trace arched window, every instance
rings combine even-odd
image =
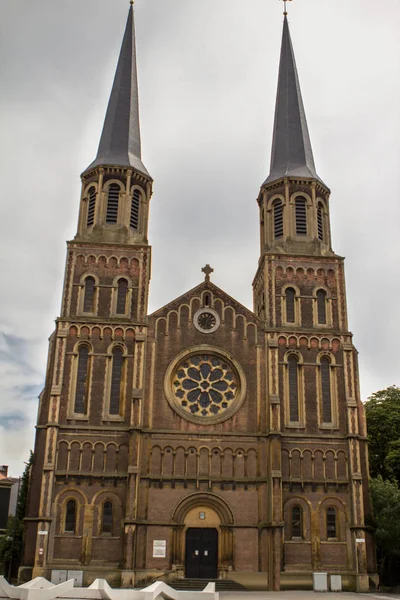
[[[276,200],[273,204],[274,231],[274,238],[277,239],[283,237],[283,205],[281,200]]]
[[[205,294],[204,297],[204,305],[208,307],[210,306],[210,296],[209,294]]]
[[[317,295],[317,306],[318,324],[326,324],[327,320],[326,309],[326,292],[323,290],[318,290]]]
[[[327,510],[326,516],[326,520],[327,532],[326,530],[327,539],[332,538],[337,538],[336,508],[330,506]]]
[[[324,241],[324,233],[323,212],[323,207],[322,202],[318,203],[317,212],[317,220],[318,238],[319,240]]]
[[[89,189],[88,194],[89,199],[88,203],[87,222],[87,227],[93,226],[94,222],[95,211],[96,197],[96,190],[93,186]]]
[[[298,380],[298,359],[296,355],[290,355],[288,359],[288,375],[289,397],[289,414],[291,422],[299,422],[299,403]]]
[[[295,201],[296,225],[296,235],[307,235],[307,205],[305,197],[297,197]]]
[[[123,352],[121,348],[117,347],[113,350],[112,357],[112,371],[111,378],[110,401],[110,406],[109,411],[111,415],[120,415],[121,386],[122,380]]]
[[[330,361],[328,357],[323,357],[320,364],[321,374],[321,382],[322,404],[322,418],[324,423],[332,423],[332,415],[331,392],[331,375],[330,373],[331,365]]]
[[[85,280],[84,301],[83,306],[83,311],[87,313],[94,313],[94,301],[95,283],[95,279],[92,277],[87,277]]]
[[[78,360],[76,384],[74,409],[74,413],[79,414],[87,414],[88,385],[88,379],[89,381],[88,373],[89,351],[88,346],[80,346],[78,352]]]
[[[107,209],[106,218],[106,223],[117,223],[120,187],[116,184],[111,184],[108,191]]]
[[[293,506],[291,514],[291,538],[302,538],[302,509],[298,506]]]
[[[67,503],[66,508],[65,519],[65,523],[64,532],[75,533],[76,523],[76,504],[75,500],[70,499]]]
[[[139,223],[139,215],[141,195],[140,191],[136,188],[133,192],[131,206],[130,223],[130,227],[134,229],[138,229]]]
[[[287,288],[285,293],[286,301],[286,322],[289,323],[295,323],[295,296],[296,294],[294,289],[292,288]]]
[[[118,279],[117,290],[116,314],[126,315],[126,305],[127,297],[128,283],[126,279]]]
[[[111,502],[108,501],[103,504],[102,519],[102,534],[113,534],[113,507]]]

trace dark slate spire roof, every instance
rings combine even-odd
[[[316,172],[304,107],[301,93],[299,79],[286,14],[284,20],[279,73],[271,159],[270,174],[263,185],[273,182],[286,176],[311,178],[320,180]]]
[[[99,166],[109,165],[125,167],[132,167],[145,174],[149,175],[141,159],[141,147],[139,117],[138,90],[136,56],[135,32],[133,6],[131,6],[129,12],[126,28],[123,40],[112,90],[104,123],[96,159],[86,170]]]

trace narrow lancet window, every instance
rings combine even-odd
[[[327,539],[337,538],[336,511],[335,507],[331,507],[327,509],[326,519],[327,529]]]
[[[290,422],[299,422],[299,403],[298,380],[298,358],[294,355],[290,355],[288,359],[288,374],[289,396],[289,406]]]
[[[298,197],[295,202],[296,224],[296,235],[307,235],[307,208],[306,199],[302,197]]]
[[[109,411],[111,415],[120,415],[121,392],[122,376],[123,356],[123,352],[121,348],[118,347],[113,350],[112,357],[112,371],[111,378],[110,401],[110,407]]]
[[[137,230],[139,225],[139,215],[141,195],[140,191],[136,188],[133,192],[131,207],[130,222],[130,227]]]
[[[89,227],[93,226],[94,222],[95,211],[96,199],[96,191],[95,187],[91,187],[89,190],[88,195],[89,200],[88,201],[87,225],[87,227]]]
[[[319,240],[324,241],[324,234],[323,213],[323,206],[321,202],[318,204],[317,213],[317,218],[318,238]]]
[[[296,506],[292,508],[291,521],[291,538],[302,538],[302,510],[300,506]]]
[[[107,209],[106,218],[106,222],[111,224],[113,223],[117,223],[118,217],[118,211],[119,199],[120,187],[116,184],[111,184],[108,191]]]
[[[273,205],[274,230],[274,238],[277,239],[283,237],[283,205],[281,200],[276,200]]]
[[[322,417],[324,423],[332,423],[332,414],[331,391],[331,366],[329,358],[323,357],[321,360],[321,380],[322,402]]]
[[[319,290],[317,293],[317,308],[318,320],[318,324],[326,324],[327,320],[326,315],[326,292],[323,290]]]
[[[287,288],[285,293],[286,303],[286,322],[289,323],[295,323],[295,290],[292,288]]]
[[[88,382],[89,350],[87,346],[80,346],[78,352],[78,360],[77,373],[75,397],[74,413],[79,414],[87,414]]]
[[[65,526],[64,528],[65,532],[75,533],[76,523],[76,502],[72,499],[67,502],[66,508],[65,521]]]
[[[94,305],[95,279],[92,277],[87,277],[85,280],[84,297],[83,312],[88,313],[94,313]]]
[[[126,279],[119,279],[118,282],[117,293],[116,314],[121,315],[126,315],[127,292],[128,288],[128,283]]]
[[[102,525],[102,534],[113,534],[113,507],[111,502],[108,501],[103,504]]]

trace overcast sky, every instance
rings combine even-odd
[[[270,0],[137,0],[135,6],[138,55],[143,161],[155,181],[149,228],[153,254],[150,312],[201,282],[204,263],[214,266],[213,282],[251,309],[253,280],[259,255],[257,194],[268,173],[282,23],[282,1]],[[0,0],[0,251],[0,464],[9,464],[12,475],[19,475],[33,445],[38,395],[43,386],[49,336],[59,313],[65,260],[65,241],[75,236],[80,190],[80,174],[95,157],[129,6],[128,0]],[[331,214],[334,251],[346,257],[349,321],[360,356],[362,397],[400,381],[398,341],[400,337],[400,193],[400,0],[388,4],[371,0],[295,0],[289,3],[289,20],[318,174],[332,189]]]

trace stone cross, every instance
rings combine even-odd
[[[284,16],[287,16],[288,12],[287,14],[287,1],[293,1],[291,0],[283,0],[284,4]]]
[[[202,271],[205,275],[205,280],[206,282],[210,281],[210,276],[214,271],[214,269],[209,266],[211,265],[207,264],[203,269],[202,267]]]

